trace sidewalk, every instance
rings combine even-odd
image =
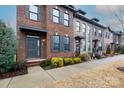
[[[115,62],[120,60],[124,60],[124,55],[117,55],[119,56],[110,57],[98,60],[94,60],[90,62],[88,62],[72,65],[64,67],[48,70],[45,71],[40,67],[39,66],[33,67],[28,68],[28,72],[29,72],[28,74],[15,77],[6,79],[0,80],[0,87],[9,87],[13,88],[16,87],[16,88],[20,87],[27,88],[31,87],[35,87],[40,84],[41,86],[41,83],[44,83],[53,81],[65,78],[68,78],[74,74],[78,74],[81,71],[94,68],[104,64],[108,64],[112,62]]]

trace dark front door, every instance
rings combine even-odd
[[[76,40],[76,53],[77,55],[80,54],[80,40]]]
[[[35,36],[27,35],[26,38],[26,58],[39,58],[40,56],[40,37],[39,36]]]

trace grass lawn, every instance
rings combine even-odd
[[[116,68],[120,67],[124,67],[124,61],[118,61],[120,62],[116,62],[109,64],[103,65],[96,68],[85,71],[79,73],[74,75],[71,77],[70,78],[56,81],[47,83],[48,84],[45,84],[42,86],[39,85],[38,87],[60,87],[64,88],[63,87],[67,88],[71,87],[72,88],[76,87],[74,88],[88,88],[86,87],[90,88],[105,87],[124,87],[124,72],[121,71]]]

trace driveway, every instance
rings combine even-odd
[[[40,84],[41,86],[41,82],[43,85],[44,83],[53,81],[67,78],[71,77],[72,75],[80,73],[81,71],[91,69],[97,67],[101,65],[108,64],[112,62],[115,62],[120,60],[124,60],[124,55],[119,55],[111,57],[110,57],[98,60],[94,60],[90,62],[88,62],[72,65],[64,67],[48,70],[44,70],[39,66],[32,67],[28,68],[28,74],[14,77],[6,79],[4,79],[0,80],[0,87],[8,88],[12,87],[10,88],[29,88],[36,87]]]

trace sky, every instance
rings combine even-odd
[[[117,31],[121,31],[123,30],[124,32],[124,6],[120,5],[79,5],[81,6],[76,6],[76,8],[80,8],[81,9],[87,13],[85,16],[91,19],[94,18],[96,18],[100,20],[99,23],[111,28],[112,30]]]
[[[85,16],[91,19],[92,18],[96,18],[100,20],[99,23],[104,25],[107,26],[111,27],[112,29],[116,31],[119,30],[119,31],[124,29],[122,29],[122,24],[124,24],[124,10],[124,6],[119,6],[121,5],[115,6],[116,5],[110,6],[112,5],[107,6],[103,5],[96,5],[98,6],[94,5],[75,5],[76,8],[80,8],[81,9],[87,13]],[[6,5],[0,5],[0,19],[1,19],[11,26],[15,31],[16,29],[16,6],[12,5],[4,6]],[[123,19],[123,21],[120,23],[119,19],[116,17],[117,16]],[[114,15],[116,14],[116,16]]]
[[[0,19],[3,21],[7,24],[11,26],[14,30],[15,32],[16,28],[16,6],[12,5],[0,5]]]

